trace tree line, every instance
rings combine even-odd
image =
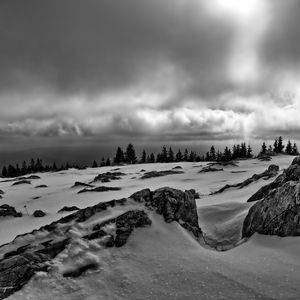
[[[212,145],[209,151],[204,155],[186,149],[182,152],[180,148],[176,152],[170,147],[163,146],[160,152],[155,155],[153,152],[147,153],[144,148],[139,159],[136,155],[135,147],[130,142],[124,151],[121,147],[117,147],[114,158],[112,159],[103,157],[99,164],[95,159],[90,167],[94,168],[121,164],[152,163],[189,162],[212,161],[228,161],[236,159],[245,159],[253,157],[251,145],[243,142],[239,144],[234,144],[231,148],[227,146],[222,151],[218,150]],[[13,177],[22,176],[30,173],[56,171],[66,170],[70,168],[80,169],[85,168],[77,165],[67,163],[58,167],[56,163],[50,164],[43,164],[42,160],[38,158],[37,160],[32,159],[29,163],[23,161],[22,166],[9,164],[10,165],[2,167],[2,177]],[[287,145],[283,145],[283,138],[280,136],[275,139],[273,145],[267,145],[264,141],[261,147],[260,154],[267,155],[273,155],[277,153],[284,153],[290,155],[299,155],[297,144],[288,140]]]
[[[274,140],[273,146],[271,145],[267,146],[265,142],[262,144],[260,153],[263,154],[268,154],[270,155],[284,153],[288,155],[299,155],[299,153],[297,145],[294,141],[293,143],[293,145],[289,139],[286,146],[283,143],[283,138],[280,136]]]

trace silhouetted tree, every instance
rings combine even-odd
[[[291,155],[293,151],[293,148],[290,140],[288,140],[285,151],[285,153]]]
[[[265,142],[263,142],[260,153],[263,154],[265,154],[267,150],[267,147]]]
[[[186,148],[184,151],[183,159],[184,161],[188,161],[188,151]]]
[[[297,145],[294,141],[292,149],[292,155],[299,155],[299,151],[298,150]]]
[[[94,160],[92,166],[92,168],[98,168],[98,164],[97,164],[96,160]]]
[[[136,157],[135,150],[132,144],[129,144],[126,149],[125,155],[126,159],[126,162],[131,164],[135,164],[136,162],[137,157],[136,159]]]
[[[283,140],[281,136],[279,136],[278,141],[278,153],[282,153],[284,149]]]
[[[150,161],[151,163],[155,163],[155,157],[153,153],[151,153],[150,156]]]
[[[182,155],[180,148],[176,154],[176,161],[178,162],[182,161],[183,156]]]
[[[210,160],[215,161],[216,159],[216,155],[214,146],[211,146],[210,153],[209,152]]]
[[[106,162],[106,166],[111,166],[111,162],[110,158],[107,158]]]
[[[146,163],[147,158],[146,153],[146,152],[147,151],[143,150],[141,159],[141,163]]]
[[[174,162],[174,153],[171,147],[170,146],[168,151],[167,158],[167,162]]]
[[[252,149],[250,145],[248,145],[247,150],[247,156],[248,158],[252,158]]]
[[[114,163],[119,164],[119,163],[123,163],[124,161],[124,154],[123,150],[119,147],[118,146],[114,160]]]
[[[6,167],[4,166],[2,169],[2,176],[4,177],[8,177],[8,172]]]

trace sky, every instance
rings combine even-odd
[[[152,147],[163,144],[172,145],[201,145],[229,143],[245,140],[255,144],[263,140],[270,140],[279,135],[296,140],[300,140],[299,102],[300,57],[300,0],[84,0],[0,0],[0,153],[39,153],[39,149],[46,149],[53,156],[68,155],[65,149],[82,149],[85,153],[98,148],[109,154],[109,147],[133,142],[142,147]]]

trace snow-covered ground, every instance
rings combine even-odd
[[[96,260],[100,267],[76,279],[64,278],[59,272],[48,274],[41,273],[36,276],[20,291],[8,299],[237,299],[299,299],[300,291],[300,237],[282,238],[271,236],[254,235],[250,240],[230,250],[222,252],[201,246],[181,227],[176,223],[166,224],[161,217],[152,212],[148,212],[153,226],[135,230],[126,245],[121,248],[100,249],[87,242],[81,242],[66,249],[55,260],[58,269],[71,267],[69,257],[74,257],[74,264],[78,258]],[[242,223],[251,205],[245,201],[262,186],[274,180],[261,180],[242,189],[231,189],[220,194],[212,195],[209,193],[217,190],[227,184],[237,183],[265,170],[271,164],[278,164],[281,170],[289,166],[293,158],[288,156],[277,156],[270,162],[262,162],[255,159],[251,160],[239,161],[238,166],[224,167],[224,171],[208,173],[198,173],[205,164],[201,163],[147,164],[120,167],[120,171],[127,174],[121,179],[98,185],[122,187],[120,191],[76,194],[80,188],[71,188],[75,181],[90,182],[96,175],[115,169],[110,167],[82,170],[71,170],[58,173],[37,174],[42,179],[33,180],[31,185],[12,186],[12,182],[0,182],[0,189],[6,192],[0,204],[8,203],[24,213],[23,218],[6,218],[0,220],[0,236],[1,244],[9,242],[18,234],[30,231],[60,218],[69,213],[56,213],[64,206],[75,205],[82,208],[104,201],[126,197],[143,188],[154,189],[165,186],[181,189],[195,189],[201,196],[197,201],[199,222],[207,240],[212,241],[221,249],[239,242]],[[180,165],[185,173],[141,180],[142,171],[168,170]],[[24,204],[30,213],[40,208],[48,214],[41,219],[26,215]],[[49,188],[33,188],[41,184],[46,184]]]

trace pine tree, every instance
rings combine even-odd
[[[246,143],[241,143],[240,154],[241,157],[246,157],[247,155],[247,150]]]
[[[265,154],[267,150],[267,147],[265,142],[264,141],[262,145],[261,152],[259,153],[264,154]]]
[[[292,149],[292,155],[299,155],[298,148],[297,149],[297,145],[294,141]]]
[[[114,160],[114,163],[119,164],[119,163],[123,163],[124,161],[124,154],[123,150],[119,147],[118,146]]]
[[[170,162],[174,162],[174,153],[171,147],[169,147],[167,158],[167,161]]]
[[[247,156],[248,158],[252,158],[252,149],[250,145],[248,145],[247,152]]]
[[[55,171],[57,170],[57,166],[55,162],[53,162],[52,170]]]
[[[167,151],[166,146],[163,146],[161,156],[161,162],[165,163],[166,162],[168,161],[168,155]]]
[[[6,167],[4,166],[2,169],[2,176],[4,177],[8,177],[8,172]]]
[[[211,160],[209,152],[206,152],[205,161],[210,161]]]
[[[216,159],[216,155],[214,146],[211,146],[210,153],[209,152],[210,158],[210,160],[215,161]]]
[[[285,153],[291,155],[293,151],[293,148],[290,140],[288,140],[285,151]]]
[[[136,156],[134,146],[132,144],[128,144],[128,146],[127,146],[125,154],[126,162],[131,164],[135,164],[137,159]]]
[[[106,166],[111,166],[111,163],[110,158],[107,158],[106,162]]]
[[[176,161],[178,162],[182,161],[182,154],[180,149],[179,149],[176,155]]]
[[[35,171],[35,163],[33,158],[32,157],[30,164],[30,170],[28,171],[33,172]]]
[[[146,157],[146,152],[147,151],[143,150],[141,159],[141,163],[146,163],[147,155]]]
[[[92,166],[92,168],[98,168],[98,164],[97,164],[96,160],[94,160]]]
[[[21,172],[23,175],[27,174],[28,170],[27,168],[27,164],[25,160],[24,160],[22,164]]]
[[[189,150],[185,149],[183,157],[183,161],[188,161],[188,151]]]
[[[278,141],[279,140],[275,139],[274,144],[273,151],[276,153],[278,153]]]
[[[155,163],[155,157],[153,153],[151,153],[150,156],[150,163]]]
[[[283,141],[282,137],[280,136],[279,135],[278,142],[278,153],[282,153],[284,148]]]

